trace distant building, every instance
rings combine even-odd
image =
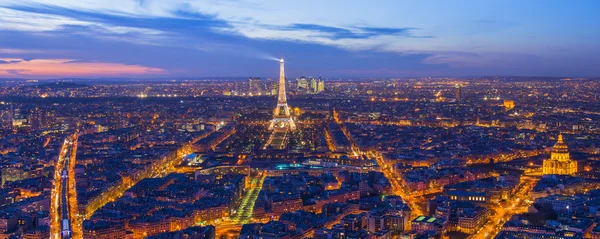
[[[411,226],[412,230],[413,230],[419,233],[431,232],[435,232],[437,234],[441,234],[446,231],[447,227],[447,222],[445,219],[441,218],[432,217],[424,216],[420,216],[418,217],[412,221]]]
[[[590,234],[594,225],[591,220],[583,220],[573,224],[560,224],[556,222],[543,225],[534,225],[520,221],[508,221],[503,225],[501,230],[495,238],[498,239],[533,238],[541,238],[564,239],[592,238],[594,237],[584,236],[584,234]]]
[[[438,203],[434,212],[435,217],[447,219],[447,224],[448,231],[456,231],[468,234],[476,234],[478,230],[484,226],[490,213],[485,207],[478,206],[473,203],[467,202],[443,201]]]
[[[462,86],[460,85],[456,85],[455,90],[455,95],[456,101],[461,101],[462,99]]]
[[[362,229],[366,227],[367,222],[367,218],[365,213],[360,213],[362,214],[351,214],[344,217],[341,222],[344,228],[344,229],[348,230],[357,231]]]
[[[507,110],[513,109],[515,106],[515,104],[513,100],[504,100],[503,105],[504,103],[504,106],[506,109]]]
[[[0,217],[0,233],[5,233],[16,229],[17,225],[17,219],[14,215],[6,213],[7,214],[1,214]]]
[[[126,234],[125,226],[121,223],[117,222],[101,221],[93,222],[89,221],[85,223],[83,233],[85,238],[96,238],[101,239],[120,238],[124,238]]]
[[[248,94],[250,94],[259,95],[263,93],[265,86],[265,85],[261,79],[259,78],[254,78],[250,77],[248,81]]]
[[[596,226],[592,231],[591,234],[591,238],[594,239],[600,239],[600,225]]]
[[[317,93],[318,82],[316,78],[310,77],[310,92],[308,93],[313,93],[311,94]]]
[[[301,82],[306,85],[303,89],[305,93],[312,94],[317,94],[324,91],[325,87],[325,83],[324,82],[320,77],[317,79],[313,77],[309,77],[308,81],[304,78],[300,78],[298,82],[298,87],[299,91],[301,89],[300,84]],[[304,81],[299,81],[303,79]]]
[[[323,80],[319,79],[319,80],[317,84],[317,93],[323,92],[325,89],[325,84]]]
[[[271,95],[276,95],[277,93],[278,87],[279,85],[277,81],[269,81],[268,84],[268,89],[267,93]]]
[[[574,175],[577,171],[577,161],[571,160],[570,157],[567,144],[564,143],[562,134],[559,134],[557,142],[554,146],[550,159],[543,160],[543,174],[548,175],[548,174],[569,175]]]
[[[308,82],[306,78],[305,77],[301,77],[297,79],[297,90],[303,92],[305,92],[308,88]]]
[[[208,226],[202,227],[198,226],[194,226],[182,230],[162,233],[152,236],[145,238],[150,239],[214,239],[216,230],[214,226]]]
[[[23,234],[23,239],[45,239],[50,237],[49,228],[48,226],[41,226],[39,227],[28,231]]]
[[[571,196],[555,195],[551,195],[553,196],[544,197],[536,199],[536,203],[543,204],[550,204],[554,212],[560,215],[571,215],[575,213],[584,211],[585,207],[585,198],[578,196]]]
[[[271,221],[264,224],[260,223],[250,224],[244,224],[241,229],[239,239],[250,239],[259,238],[270,239],[287,239],[294,238],[300,236],[296,232],[289,229],[289,226],[279,221]]]

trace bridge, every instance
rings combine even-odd
[[[51,195],[50,216],[51,218],[50,233],[50,239],[79,239],[83,237],[82,232],[82,222],[80,214],[79,216],[75,186],[75,174],[74,169],[76,162],[76,158],[78,131],[73,134],[68,136],[65,140],[60,150],[58,159],[55,165],[54,178],[54,184]]]

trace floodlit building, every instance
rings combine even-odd
[[[283,57],[280,60],[280,76],[279,87],[278,100],[277,105],[274,111],[274,118],[271,123],[270,127],[268,128],[272,130],[276,128],[284,128],[289,130],[293,132],[296,128],[295,124],[291,116],[289,108],[287,104],[285,84],[284,63]]]
[[[570,157],[567,144],[564,143],[562,134],[559,134],[557,142],[553,147],[550,159],[543,160],[543,174],[548,175],[548,174],[569,175],[574,175],[577,171],[577,161],[571,160]]]
[[[508,110],[513,109],[515,106],[515,104],[513,100],[504,100],[503,105],[504,103],[504,107]]]

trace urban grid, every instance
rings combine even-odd
[[[211,29],[193,28],[199,38],[206,31],[226,31],[222,39],[244,42],[242,35],[231,32],[244,20],[252,43],[277,45],[277,50],[293,46],[319,58],[332,59],[338,51],[351,52],[344,56],[362,58],[360,44],[351,40],[377,39],[382,36],[427,40],[440,36],[410,35],[419,28],[395,29],[357,26],[347,28],[324,25],[297,24],[268,26],[253,18],[219,22],[224,13],[193,13],[194,4],[169,12],[175,15],[138,16],[136,12],[112,12],[73,1],[62,7],[48,3],[33,4],[0,2],[0,36],[30,31],[32,35],[0,40],[0,239],[230,239],[600,239],[600,77],[528,76],[524,73],[513,76],[436,76],[394,77],[361,75],[336,77],[311,69],[297,51],[260,61],[260,66],[248,61],[248,69],[265,70],[270,77],[201,77],[181,77],[139,65],[89,61],[7,57],[17,54],[73,54],[77,51],[42,50],[43,46],[65,40],[70,34],[116,44],[140,44],[139,54],[164,46],[166,39],[184,39],[184,36],[164,35],[166,31],[187,31],[200,22]],[[188,41],[170,49],[182,57],[194,54],[241,54],[244,49],[224,44],[206,48]],[[261,39],[266,29],[298,34],[332,34],[316,42],[291,40],[270,35]],[[38,49],[11,49],[16,42],[37,38]],[[153,25],[157,26],[152,38],[142,37],[136,29]],[[139,0],[143,14],[156,14],[156,5]],[[51,23],[57,29],[38,31],[36,21]],[[425,65],[438,64],[452,53],[427,59]],[[117,48],[109,53],[122,58],[129,49]],[[68,42],[76,47],[94,48],[92,41],[85,43]],[[388,57],[384,45],[369,50]],[[402,53],[407,59],[432,52]],[[250,3],[238,11],[254,11]],[[159,60],[178,62],[175,55]],[[215,53],[219,47],[227,48],[226,53]],[[337,49],[323,51],[319,44]],[[100,74],[85,73],[112,68]],[[530,63],[508,61],[513,66]],[[37,20],[24,22],[30,15]],[[551,63],[544,70],[553,71]],[[122,28],[108,27],[120,23]],[[356,48],[339,45],[356,44]]]

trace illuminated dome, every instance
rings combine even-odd
[[[550,174],[563,175],[573,175],[577,173],[577,169],[578,165],[577,161],[571,160],[567,144],[564,143],[562,134],[559,134],[557,141],[553,148],[550,158],[543,161],[543,174],[546,175]]]
[[[564,143],[562,134],[559,134],[558,137],[558,139],[556,143],[553,147],[553,151],[557,153],[568,153],[568,145],[565,143]]]

